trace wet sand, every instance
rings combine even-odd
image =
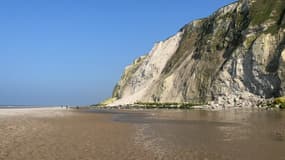
[[[134,145],[133,140],[135,129],[131,124],[112,122],[112,115],[87,113],[80,113],[63,109],[20,109],[8,110],[4,110],[0,110],[0,159],[3,160],[74,160],[111,159],[148,159],[148,155],[151,156],[151,154],[146,155],[144,151]]]
[[[217,111],[213,112],[199,110],[183,111],[169,111],[165,110],[153,111],[120,111],[90,110],[68,110],[57,108],[44,108],[42,109],[0,109],[0,160],[36,160],[40,159],[53,160],[65,160],[98,159],[102,160],[119,159],[125,160],[130,159],[148,160],[149,159],[162,159],[221,160],[225,159],[234,160],[250,160],[254,159],[265,160],[269,159],[280,160],[285,160],[285,112],[281,111]]]

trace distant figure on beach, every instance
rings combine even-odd
[[[70,106],[66,105],[66,109],[70,108],[68,107]]]
[[[76,106],[76,109],[79,109],[79,106]]]

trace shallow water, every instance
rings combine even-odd
[[[169,110],[152,110],[154,111],[126,112],[116,111],[108,112],[105,111],[100,113],[105,113],[112,114],[112,120],[117,122],[134,124],[136,127],[136,134],[134,141],[137,145],[142,147],[145,151],[155,153],[158,159],[213,159],[222,160],[220,159],[252,160],[256,159],[263,160],[285,160],[285,111],[247,110],[208,111],[200,110],[177,111]],[[94,111],[98,113],[99,111]]]

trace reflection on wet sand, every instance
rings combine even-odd
[[[278,160],[285,159],[285,154],[284,150],[285,142],[285,111],[245,110],[210,111],[198,110],[155,110],[139,111],[91,110],[69,111],[57,109],[44,109],[40,110],[34,109],[21,110],[0,110],[0,160],[16,160],[59,159],[63,160],[78,159],[148,159],[179,159],[204,160],[208,159],[215,160],[222,160],[226,159],[233,160],[250,160],[254,159],[265,160],[271,159]]]
[[[160,111],[147,111],[140,116],[135,116],[127,114],[116,116],[115,120],[123,122],[134,123],[137,127],[137,141],[140,142],[144,149],[155,154],[164,159],[179,157],[178,159],[265,159],[285,159],[285,151],[283,153],[285,132],[285,113],[282,111],[234,110],[209,112],[201,110],[181,111]]]

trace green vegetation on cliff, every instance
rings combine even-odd
[[[136,106],[141,108],[152,109],[156,108],[165,109],[192,109],[194,105],[195,106],[199,106],[204,104],[196,104],[188,102],[183,103],[171,102],[166,102],[162,103],[158,102],[138,102],[134,104],[136,105]]]
[[[267,30],[268,33],[274,33],[278,31],[280,27],[284,27],[284,24],[282,24],[282,21],[284,17],[285,9],[285,5],[284,0],[256,0],[252,5],[250,9],[250,13],[251,25],[259,25],[263,24],[268,21],[272,21],[274,23],[272,24],[271,24]]]
[[[278,106],[282,109],[285,109],[285,96],[283,97],[279,97],[274,99],[274,104],[276,105],[280,105]]]
[[[116,100],[118,99],[114,97],[115,98],[109,98],[97,104],[93,105],[90,106],[94,107],[92,106],[100,107],[104,107],[112,103]]]
[[[147,56],[142,56],[140,57],[134,61],[132,65],[128,66],[125,71],[121,78],[120,82],[117,84],[116,85],[114,90],[113,93],[112,97],[117,98],[117,99],[121,98],[121,90],[123,90],[126,84],[118,84],[121,82],[128,82],[131,78],[132,76],[137,70]]]

